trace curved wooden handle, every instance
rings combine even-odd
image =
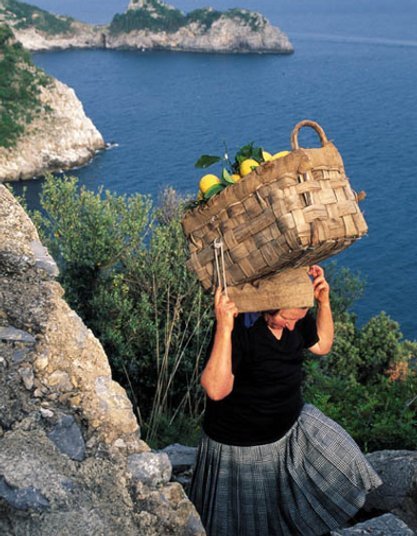
[[[311,120],[303,120],[296,125],[293,130],[291,136],[291,143],[292,149],[299,149],[298,134],[301,128],[306,127],[310,127],[314,129],[319,136],[323,147],[328,141],[327,137],[324,131],[320,125],[316,122]]]

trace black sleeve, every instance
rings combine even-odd
[[[306,315],[300,323],[300,328],[304,341],[304,347],[309,348],[315,344],[319,341],[317,330],[316,320],[312,313],[309,310]]]
[[[234,328],[232,332],[232,371],[234,375],[241,361],[246,342],[247,335],[245,326],[244,325],[244,315],[240,313],[236,319],[235,318]],[[216,330],[216,321],[214,321],[213,326],[210,342],[209,342],[204,360],[203,367],[204,368],[209,360],[214,343],[214,339]]]

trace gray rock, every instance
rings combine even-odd
[[[160,451],[167,454],[170,460],[174,474],[188,470],[192,468],[196,459],[197,447],[191,447],[176,443],[168,446]]]
[[[368,454],[367,458],[383,480],[383,484],[378,488],[368,495],[364,507],[365,511],[379,510],[391,512],[398,516],[414,530],[417,532],[417,452],[401,450],[387,450],[385,451],[378,451]]]
[[[330,533],[331,536],[412,536],[416,533],[408,527],[402,520],[392,514],[384,514],[384,515],[374,518],[362,523],[360,523],[350,528],[342,529],[338,529]]]
[[[80,461],[84,460],[85,456],[85,443],[80,429],[73,416],[62,414],[58,416],[58,420],[51,432],[48,433],[48,438],[53,441],[53,442],[59,450],[73,460]]]
[[[23,367],[19,369],[19,373],[21,377],[26,389],[28,390],[32,390],[34,383],[34,376],[33,369],[30,367]]]
[[[14,364],[18,364],[22,362],[26,359],[28,354],[31,350],[28,348],[20,348],[15,350],[14,350],[12,354],[12,361]]]
[[[3,476],[0,476],[0,496],[11,506],[19,510],[30,510],[41,511],[47,509],[49,505],[49,501],[36,489],[34,487],[18,488],[9,485]]]
[[[35,338],[29,333],[25,331],[15,328],[12,326],[8,326],[6,327],[0,327],[0,339],[11,342],[20,342],[32,344],[35,344],[36,342]]]
[[[171,477],[172,469],[168,455],[164,453],[145,452],[138,454],[133,454],[128,457],[128,470],[131,476],[133,482],[140,481],[150,488],[154,488],[160,485],[168,483]]]
[[[35,257],[35,266],[43,270],[47,273],[54,278],[59,275],[59,270],[53,258],[49,255],[48,251],[39,241],[35,240],[31,242],[30,241],[29,245]]]

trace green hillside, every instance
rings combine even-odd
[[[32,64],[29,53],[15,40],[11,28],[4,24],[0,24],[0,146],[11,147],[15,145],[17,140],[22,134],[26,127],[43,108],[39,98],[40,86],[49,84],[50,79],[45,73]]]
[[[71,32],[71,24],[74,19],[67,17],[56,16],[34,6],[13,0],[0,0],[0,19],[9,24],[17,29],[23,29],[33,27],[40,31],[53,35]]]

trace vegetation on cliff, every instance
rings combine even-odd
[[[234,20],[241,24],[249,26],[254,31],[262,29],[267,22],[265,18],[256,13],[241,9],[236,8],[223,12],[208,8],[197,9],[185,14],[182,11],[157,0],[148,0],[145,6],[137,9],[129,9],[126,13],[115,15],[109,27],[112,34],[127,33],[136,30],[147,30],[155,32],[159,32],[164,31],[169,33],[173,33],[186,26],[192,23],[196,23],[207,32],[215,22],[221,18]]]
[[[155,447],[175,441],[190,442],[196,435],[205,399],[197,381],[210,335],[212,315],[212,298],[202,293],[199,283],[185,268],[186,248],[180,223],[184,202],[168,189],[157,207],[140,194],[129,197],[100,192],[95,194],[77,186],[76,179],[59,180],[51,178],[45,182],[41,201],[46,215],[36,217],[39,229],[61,269],[61,280],[68,300],[103,343],[110,359],[115,378],[126,388],[142,422],[147,440]],[[336,340],[330,355],[317,359],[308,358],[306,364],[305,397],[345,427],[365,451],[387,448],[415,448],[417,442],[417,378],[414,360],[417,353],[417,343],[403,340],[398,324],[383,313],[373,318],[362,328],[357,325],[355,315],[348,310],[364,289],[360,279],[347,270],[328,265],[326,272],[332,288],[332,300],[336,324]]]
[[[32,64],[29,53],[23,49],[22,45],[15,41],[13,33],[9,26],[2,24],[0,28],[0,146],[7,147],[12,147],[23,133],[26,127],[33,119],[39,113],[44,109],[39,97],[40,87],[48,84],[50,80],[46,74]]]
[[[0,0],[0,16],[5,21],[17,29],[24,29],[32,27],[42,32],[52,35],[70,33],[71,31],[71,24],[74,19],[62,16],[56,16],[44,10],[28,4],[14,0]]]

